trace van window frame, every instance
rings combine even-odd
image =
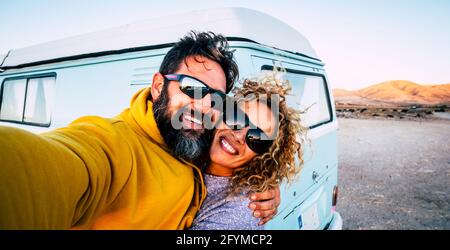
[[[50,118],[49,122],[45,124],[43,123],[26,122],[24,117],[26,106],[27,97],[28,85],[29,80],[32,79],[50,77],[54,77],[55,81],[55,85],[56,84],[57,74],[54,72],[48,72],[50,73],[45,73],[29,75],[25,75],[13,77],[11,77],[3,79],[0,90],[0,111],[3,103],[3,95],[5,83],[7,81],[26,79],[24,102],[22,113],[22,121],[3,119],[0,118],[1,123],[2,122],[7,122],[19,124],[29,125],[43,127],[50,127],[52,120],[52,116],[50,116]]]
[[[301,74],[305,75],[321,77],[323,81],[324,87],[326,93],[326,97],[329,114],[329,120],[324,121],[308,127],[310,128],[308,129],[313,129],[322,125],[333,122],[334,118],[333,115],[333,111],[330,98],[330,95],[326,78],[323,74],[305,71],[288,68],[283,68],[277,67],[278,72],[279,71],[285,71],[288,73]],[[271,65],[262,65],[261,67],[261,71],[264,70],[268,70],[272,71],[275,67]]]

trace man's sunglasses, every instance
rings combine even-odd
[[[209,87],[202,81],[194,77],[188,75],[180,74],[168,74],[163,77],[169,81],[178,81],[180,86],[180,90],[185,94],[191,98],[196,99],[200,99],[204,98],[208,94],[216,94],[222,98],[226,95],[223,92]]]
[[[247,132],[245,137],[246,143],[251,150],[258,154],[263,154],[268,151],[273,144],[274,140],[269,138],[267,134],[259,128],[252,124],[247,115],[239,108],[235,102],[233,105],[234,112],[229,113],[224,111],[223,120],[226,125],[233,130],[241,130],[245,128],[250,126]]]

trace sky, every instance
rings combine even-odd
[[[11,49],[24,47],[39,43],[99,30],[147,19],[193,10],[222,7],[246,7],[269,14],[285,22],[303,34],[311,43],[321,60],[326,64],[325,68],[332,88],[342,88],[354,90],[385,81],[392,80],[407,80],[422,84],[439,84],[450,83],[450,0],[294,0],[229,0],[225,1],[199,0],[181,1],[107,0],[0,0],[0,54],[5,54]]]

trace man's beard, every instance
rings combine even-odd
[[[203,130],[183,129],[185,128],[175,129],[171,123],[171,116],[168,105],[169,103],[168,91],[166,86],[164,86],[159,98],[153,101],[153,112],[159,131],[165,142],[172,152],[174,156],[192,163],[200,167],[204,167],[209,161],[209,150],[212,142],[213,130],[204,128]]]

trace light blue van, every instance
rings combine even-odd
[[[148,87],[164,56],[174,42],[191,30],[219,32],[228,38],[242,77],[250,76],[262,71],[271,71],[278,62],[287,70],[282,76],[290,80],[294,94],[288,100],[288,104],[299,109],[310,107],[303,118],[305,126],[310,128],[308,135],[311,142],[305,149],[305,163],[302,171],[294,183],[281,186],[281,203],[277,216],[266,225],[266,229],[342,229],[342,219],[336,210],[338,161],[337,151],[337,123],[334,103],[324,68],[324,64],[318,57],[306,38],[286,24],[266,14],[244,8],[221,8],[194,12],[132,24],[10,51],[7,55],[0,59],[0,125],[13,126],[36,132],[41,132],[64,126],[80,116],[93,115],[108,117],[116,115],[129,105],[132,95],[141,88]]]

